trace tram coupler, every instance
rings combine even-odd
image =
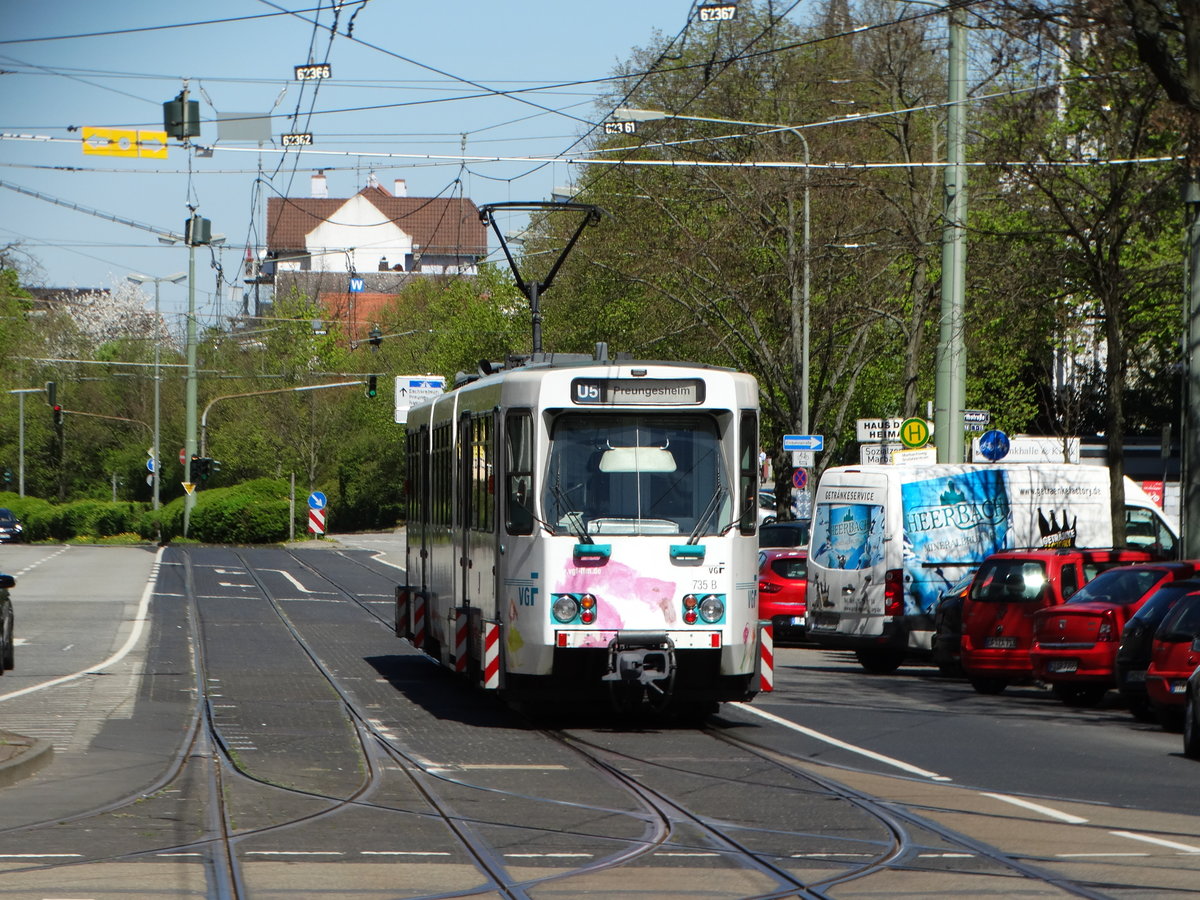
[[[609,654],[608,671],[601,680],[615,682],[637,682],[643,685],[648,685],[671,678],[676,666],[674,644],[664,632],[619,632],[608,645]]]

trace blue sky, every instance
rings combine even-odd
[[[590,4],[545,0],[414,2],[369,0],[355,16],[351,41],[343,33],[357,3],[342,8],[338,38],[310,22],[333,23],[329,2],[221,0],[200,4],[58,0],[0,0],[6,25],[0,44],[0,180],[113,216],[179,233],[192,203],[229,242],[219,255],[226,279],[236,281],[247,243],[265,242],[261,216],[267,195],[308,196],[312,171],[326,169],[331,196],[349,196],[363,186],[371,170],[389,190],[397,177],[406,179],[410,196],[432,196],[451,191],[456,178],[475,203],[548,199],[553,187],[570,184],[574,170],[564,163],[425,161],[369,157],[370,153],[460,155],[464,139],[467,155],[524,157],[563,154],[600,114],[592,101],[607,85],[601,82],[521,94],[523,100],[488,92],[606,78],[634,47],[651,44],[655,29],[671,38],[686,27],[694,5],[686,0],[612,0]],[[19,242],[41,267],[34,282],[51,286],[112,287],[133,271],[161,277],[187,269],[187,249],[160,245],[154,234],[0,188],[0,245]],[[201,145],[222,148],[200,159],[173,145],[166,160],[84,155],[78,127],[162,128],[162,103],[177,96],[185,80],[201,106]],[[271,132],[310,131],[317,149],[358,155],[286,155],[243,142],[217,141],[216,115],[242,112],[278,115]],[[227,293],[218,299],[207,251],[197,252],[198,311],[205,320],[238,312]],[[334,77],[319,86],[294,81],[293,67],[311,60],[330,63]],[[162,285],[163,312],[186,308],[186,286]],[[306,123],[290,124],[287,115],[314,110]],[[55,140],[15,140],[10,135],[31,135]],[[255,190],[260,165],[267,183]],[[281,7],[303,14],[278,16]]]

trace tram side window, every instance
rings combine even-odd
[[[445,423],[433,428],[433,448],[430,474],[432,490],[430,519],[434,524],[448,526],[452,524],[452,468],[454,461],[451,442],[451,424]]]
[[[505,515],[506,529],[509,534],[532,534],[534,522],[531,509],[533,493],[533,433],[531,412],[526,411],[509,413],[506,422],[506,492]]]
[[[754,534],[757,523],[758,472],[758,424],[757,415],[752,412],[743,412],[740,424],[739,451],[739,493],[741,514],[739,522],[739,527],[742,534]]]
[[[492,417],[490,413],[471,420],[471,458],[470,462],[471,520],[471,527],[478,531],[494,531],[494,491],[493,470]]]

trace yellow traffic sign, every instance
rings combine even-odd
[[[186,493],[190,495],[194,492],[196,486],[195,483],[187,482],[182,482],[182,485]]]
[[[165,131],[135,130],[84,126],[82,130],[82,149],[86,155],[99,155],[164,159],[168,157],[167,135]]]
[[[901,442],[906,448],[913,449],[921,448],[927,444],[931,436],[929,424],[925,419],[914,417],[902,421],[899,433]]]

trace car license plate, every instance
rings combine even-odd
[[[1017,640],[1015,636],[998,636],[985,639],[984,644],[985,648],[996,649],[1015,649],[1017,645]]]
[[[802,616],[796,616],[790,618],[790,625],[798,627],[804,627],[806,624],[806,617]]]
[[[1187,682],[1182,680],[1175,680],[1170,683],[1170,693],[1175,694],[1184,694],[1187,690]]]
[[[1126,681],[1133,683],[1141,683],[1145,681],[1146,674],[1145,670],[1130,670],[1126,676]]]
[[[1076,660],[1053,660],[1048,663],[1047,670],[1051,672],[1066,673],[1077,672],[1078,664]]]

